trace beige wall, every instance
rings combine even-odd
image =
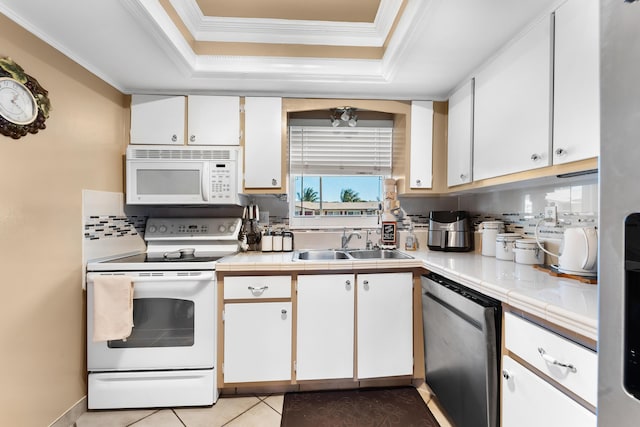
[[[85,313],[84,294],[81,288],[81,189],[122,191],[122,156],[125,147],[128,110],[125,105],[125,96],[0,14],[0,56],[10,56],[49,91],[52,107],[46,130],[16,140],[0,135],[0,314],[0,425],[43,426],[50,424],[86,394],[85,341]]]

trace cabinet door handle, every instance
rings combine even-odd
[[[367,292],[370,288],[368,280],[364,280],[363,282],[363,286],[364,290],[367,290]]]
[[[172,143],[173,142],[176,142],[177,140],[177,135],[175,134],[173,134],[171,138]]]
[[[273,186],[277,186],[277,182],[278,182],[275,178],[273,179],[272,180],[272,184]]]
[[[421,180],[419,179],[416,180],[416,185],[419,186],[421,186]]]
[[[285,315],[287,314],[287,310],[286,309],[282,309],[281,312],[281,314]]]
[[[257,288],[256,288],[252,286],[248,286],[248,288],[254,296],[261,296],[268,288],[268,286],[264,286]]]
[[[532,154],[530,158],[531,158],[531,160],[535,162],[540,160],[543,157],[540,155],[535,153],[533,154]]]
[[[573,365],[560,362],[554,357],[546,353],[546,352],[542,347],[538,347],[538,351],[542,358],[548,363],[569,369],[569,371],[573,372],[573,373],[577,372],[577,368]]]
[[[509,370],[503,369],[502,371],[502,375],[505,380],[509,380],[512,376],[512,375]]]
[[[565,156],[567,154],[567,150],[566,150],[562,148],[558,148],[555,150],[555,154],[559,157]]]
[[[460,179],[464,181],[466,178],[466,174],[460,174]]]
[[[196,141],[196,137],[195,135],[191,135],[189,139],[190,142],[194,142]]]

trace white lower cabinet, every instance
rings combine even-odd
[[[331,274],[327,275],[298,275],[297,292],[297,344],[296,379],[303,380],[354,378],[354,316],[355,274]]]
[[[413,374],[413,284],[412,273],[408,272],[397,273],[357,274],[357,377],[361,379],[368,378],[409,375]]]
[[[227,303],[224,307],[224,351],[223,374],[225,383],[255,382],[291,380],[291,366],[292,306],[291,302],[265,302],[255,303]]]
[[[503,372],[502,385],[502,427],[537,427],[541,426],[550,427],[566,427],[573,426],[585,427],[596,426],[597,422],[595,415],[562,392],[508,356],[504,356],[502,363]]]

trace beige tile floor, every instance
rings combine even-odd
[[[234,427],[280,427],[284,397],[281,393],[264,396],[253,395],[249,396],[223,396],[211,407],[137,410],[93,411],[83,414],[75,423],[75,427],[123,427],[127,426],[142,427],[217,427],[225,426]],[[417,389],[442,427],[452,427],[425,386]]]

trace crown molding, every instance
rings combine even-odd
[[[249,79],[321,82],[386,83],[382,70],[382,60],[278,57],[232,56],[210,55],[196,55],[192,48],[182,35],[158,0],[140,0],[130,1],[122,0],[131,10],[148,29],[157,42],[182,70],[187,75],[194,77],[238,78],[238,73]]]
[[[331,22],[325,21],[246,18],[212,17],[203,15],[195,0],[170,0],[173,7],[196,41],[233,42],[300,44],[341,46],[356,46],[379,47],[383,45],[391,29],[402,4],[402,0],[382,0],[375,19],[373,23],[355,22]]]

